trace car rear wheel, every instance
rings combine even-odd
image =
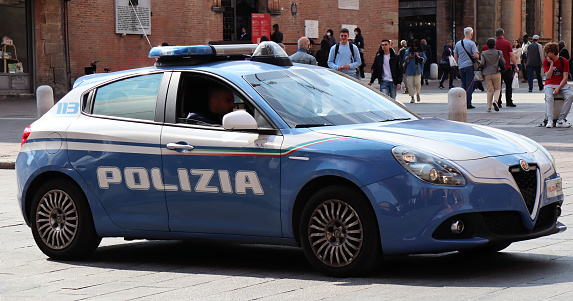
[[[88,204],[84,194],[75,183],[61,179],[56,179],[47,182],[41,186],[34,196],[30,216],[32,232],[37,245],[49,257],[60,260],[73,260],[83,258],[91,254],[99,245],[101,238],[97,236]]]
[[[321,189],[314,194],[304,208],[299,228],[300,240],[305,254],[308,260],[313,266],[326,275],[340,277],[356,276],[364,273],[375,267],[380,258],[379,234],[375,217],[370,205],[364,196],[354,189],[343,186],[332,186]]]

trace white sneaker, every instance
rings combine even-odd
[[[410,103],[415,103],[415,101],[414,97],[412,97]]]
[[[556,127],[561,128],[568,128],[572,126],[570,123],[564,120],[558,120],[556,124]]]
[[[546,128],[553,128],[554,125],[552,120],[548,120],[546,126]]]

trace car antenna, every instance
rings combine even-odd
[[[144,35],[151,49],[153,47],[150,42],[144,28],[140,19],[134,7],[134,5],[132,1],[129,1],[129,5],[130,5],[140,25]]]

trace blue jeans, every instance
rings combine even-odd
[[[396,95],[397,85],[394,85],[392,81],[382,81],[380,84],[380,91],[385,94],[392,98],[392,99],[396,99]]]
[[[543,88],[543,84],[540,72],[541,72],[541,67],[539,66],[528,66],[527,69],[528,74],[528,78],[529,90],[532,90],[533,88],[533,73],[535,72],[537,77],[538,85],[539,89],[542,90]]]
[[[461,86],[466,92],[466,98],[467,104],[468,106],[472,104],[472,96],[474,89],[473,85],[474,75],[474,70],[473,66],[469,66],[471,67],[467,67],[461,68],[459,69],[461,77]]]

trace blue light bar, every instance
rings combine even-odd
[[[149,58],[172,57],[202,56],[210,56],[214,55],[213,49],[207,45],[193,45],[189,46],[168,46],[154,47],[150,50],[149,54]]]

